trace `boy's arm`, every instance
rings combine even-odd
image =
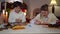
[[[37,15],[37,16],[30,21],[30,23],[35,24],[40,24],[38,23],[40,19],[40,14]]]
[[[21,19],[23,20],[21,20],[23,23],[26,22],[26,18],[24,14],[22,12]]]
[[[10,13],[9,17],[8,22],[15,22],[14,18],[14,14],[12,13]]]
[[[58,20],[56,16],[54,14],[50,14],[49,16],[48,23],[51,24],[56,24],[57,19]]]

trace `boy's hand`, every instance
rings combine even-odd
[[[41,25],[48,24],[48,22],[44,22],[40,24],[43,24]]]
[[[18,19],[16,19],[16,22],[22,22],[22,20]]]
[[[43,22],[39,20],[36,20],[35,24],[39,25],[40,24],[44,25],[42,24],[48,24],[48,22]]]
[[[42,23],[40,22],[42,21],[36,20],[35,24],[39,25],[40,24]]]

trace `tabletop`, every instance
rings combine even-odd
[[[10,29],[6,30],[0,31],[1,34],[3,34],[7,33],[5,34],[10,33],[60,33],[60,28],[50,28],[46,25],[33,25],[31,26],[25,26],[26,28],[25,29],[15,30]]]

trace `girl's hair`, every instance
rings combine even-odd
[[[23,5],[21,2],[17,1],[13,3],[13,6],[14,8],[18,6],[21,8]]]
[[[41,6],[40,11],[48,11],[48,4],[45,4]]]

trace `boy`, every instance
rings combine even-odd
[[[58,20],[54,14],[53,13],[49,13],[48,10],[48,5],[46,4],[42,6],[41,6],[40,10],[41,8],[40,14],[38,14],[35,18],[30,21],[31,23],[40,24],[56,24],[56,20]]]

